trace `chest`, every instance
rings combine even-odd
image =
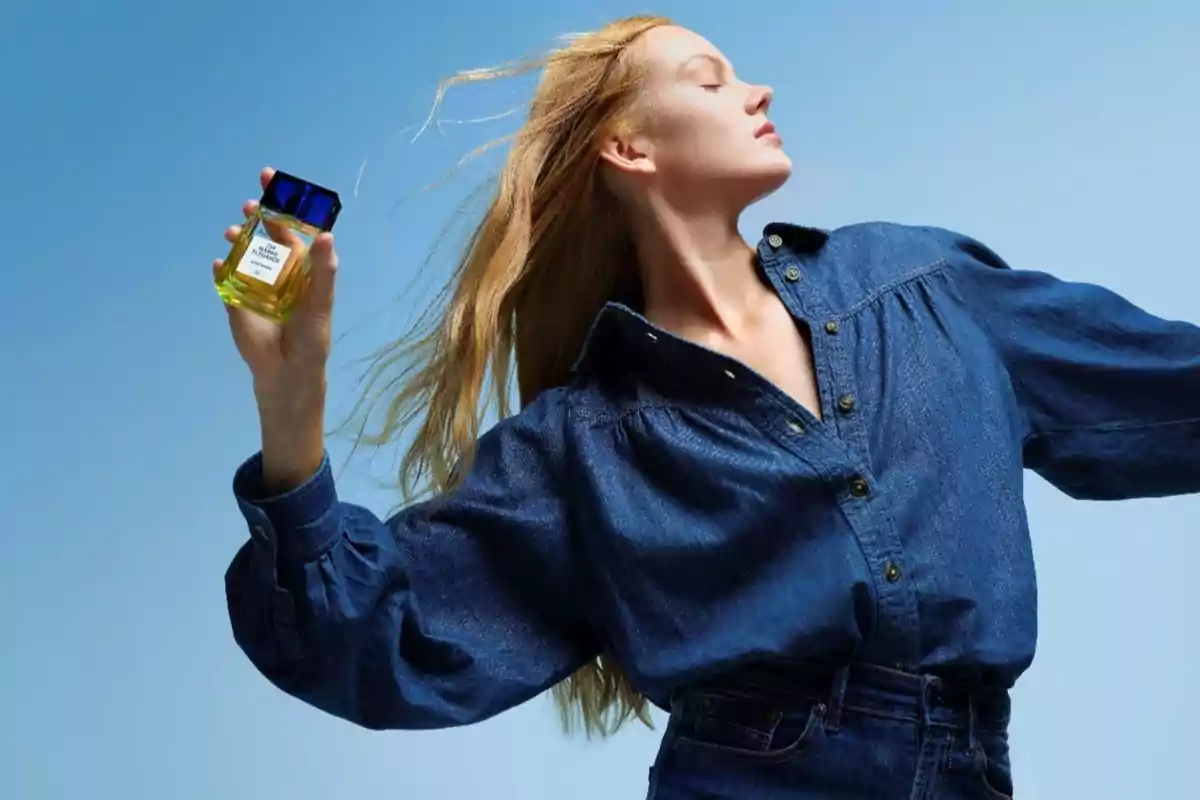
[[[810,330],[805,325],[796,321],[780,302],[777,308],[770,309],[751,335],[736,342],[720,342],[715,346],[727,355],[738,360],[780,389],[817,418],[822,419],[820,395]]]
[[[955,514],[1001,486],[1020,485],[1022,430],[1007,372],[987,338],[939,272],[928,280],[894,283],[864,303],[853,297],[848,308],[819,307],[817,319],[837,321],[832,329],[820,328],[815,342],[804,324],[785,312],[740,342],[698,347],[685,341],[646,340],[634,390],[644,393],[635,411],[607,412],[575,446],[582,467],[577,502],[595,535],[585,537],[596,548],[595,563],[608,562],[623,582],[641,573],[649,583],[668,585],[687,577],[689,585],[710,588],[733,575],[776,564],[781,546],[813,547],[815,536],[844,522],[848,507],[868,533],[892,526],[909,531],[926,530],[937,513]],[[757,381],[768,381],[817,415],[821,396],[854,398],[848,409],[838,403],[822,424],[796,429],[793,412],[773,401]],[[722,380],[709,396],[706,385],[729,364],[713,360],[715,349],[757,373],[739,377],[737,391],[725,392]],[[871,502],[859,503],[851,484],[865,477]]]

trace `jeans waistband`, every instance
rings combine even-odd
[[[872,664],[856,663],[843,667],[817,668],[804,665],[756,665],[743,667],[714,679],[677,691],[672,699],[672,711],[681,710],[690,704],[690,699],[715,694],[768,704],[782,711],[810,709],[816,704],[823,707],[827,730],[836,730],[845,711],[856,712],[969,731],[1005,732],[1011,715],[1011,696],[1006,689],[980,686],[932,675],[917,674]]]

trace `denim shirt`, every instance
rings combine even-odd
[[[459,489],[386,519],[339,499],[327,462],[308,483],[280,497],[264,495],[258,455],[238,469],[233,488],[251,534],[225,576],[234,637],[257,668],[279,688],[317,707],[368,728],[437,728],[480,721],[539,694],[603,651],[616,656],[635,687],[662,707],[674,689],[758,659],[863,661],[1008,687],[1030,665],[1036,640],[1036,584],[1023,498],[1023,469],[1031,469],[1072,497],[1106,500],[1200,492],[1200,327],[1154,317],[1105,289],[1011,268],[980,242],[942,229],[871,223],[824,232],[773,222],[758,246],[760,269],[799,324],[809,326],[823,412],[821,421],[744,364],[659,330],[632,309],[613,302],[599,314],[569,384],[548,391],[481,437],[473,466]]]

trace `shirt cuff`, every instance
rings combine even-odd
[[[272,495],[265,490],[262,478],[261,451],[245,461],[236,471],[233,482],[233,489],[240,510],[250,529],[253,540],[273,553],[292,561],[308,561],[328,548],[340,533],[340,517],[334,480],[327,453],[316,472],[309,480],[288,492]]]

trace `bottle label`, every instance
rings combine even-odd
[[[272,286],[278,279],[289,259],[292,249],[264,236],[254,236],[248,246],[239,262],[235,271]]]

